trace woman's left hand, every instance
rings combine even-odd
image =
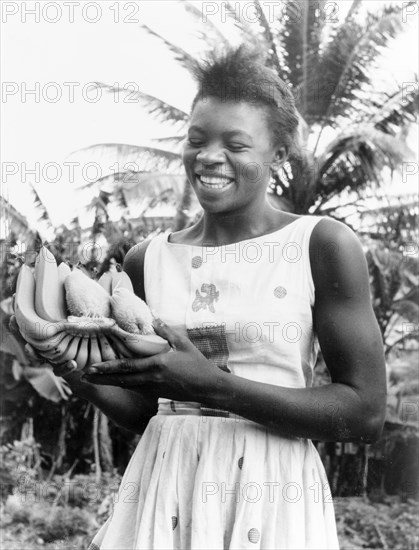
[[[137,389],[143,391],[149,389],[158,396],[181,401],[197,401],[219,378],[223,374],[219,368],[210,363],[188,338],[158,320],[154,325],[155,332],[160,336],[168,341],[171,347],[171,351],[144,358],[125,358],[93,364],[84,369],[83,379],[90,383],[117,386],[135,391]]]

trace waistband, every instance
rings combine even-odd
[[[248,422],[252,422],[252,421],[241,416],[224,410],[206,407],[196,402],[182,402],[159,398],[157,415],[177,416],[188,415],[208,417],[214,417],[229,418]]]

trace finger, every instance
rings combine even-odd
[[[66,361],[66,362],[59,365],[55,365],[53,369],[53,373],[57,376],[63,377],[73,372],[77,369],[77,363],[73,360],[69,360],[71,361]]]
[[[83,372],[88,375],[98,374],[99,375],[103,375],[123,373],[138,373],[146,371],[147,369],[156,365],[156,361],[155,356],[144,358],[126,358],[115,360],[92,364],[84,368]]]
[[[193,345],[188,338],[176,330],[170,327],[158,318],[153,319],[153,327],[156,333],[157,334],[168,341],[172,348],[181,350],[183,349],[185,350],[189,348]]]

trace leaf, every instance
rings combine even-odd
[[[109,143],[102,143],[89,146],[85,148],[72,152],[70,156],[75,156],[81,160],[85,159],[91,162],[94,160],[103,168],[102,174],[108,175],[128,171],[140,172],[155,171],[168,171],[174,173],[183,173],[183,167],[182,160],[179,154],[154,147],[150,147],[127,144]]]
[[[49,366],[42,367],[24,367],[23,372],[25,379],[31,384],[38,394],[47,399],[56,403],[58,403],[64,400],[68,400],[69,395],[72,393],[67,383],[61,378],[56,377]]]
[[[154,96],[145,93],[132,87],[124,87],[114,86],[97,81],[92,83],[98,88],[114,94],[121,93],[125,95],[129,95],[129,102],[136,102],[144,107],[149,114],[154,116],[158,120],[162,122],[181,123],[185,124],[189,117],[188,113],[178,108],[173,106]]]
[[[402,317],[411,323],[418,325],[419,323],[419,305],[413,301],[404,299],[398,300],[393,303],[393,310],[399,314]]]
[[[166,39],[161,35],[152,29],[146,24],[142,24],[141,27],[143,29],[150,35],[156,38],[164,44],[168,50],[172,53],[175,60],[182,66],[190,72],[192,72],[196,68],[197,64],[196,58],[191,55],[182,48],[174,44]]]
[[[385,92],[386,98],[384,101],[379,103],[376,107],[376,112],[371,114],[366,121],[371,124],[374,124],[377,129],[383,132],[396,136],[400,130],[404,126],[410,123],[416,123],[419,106],[419,88],[416,81],[412,91],[412,83],[403,83],[400,89],[391,95]]]
[[[349,13],[344,23],[333,30],[331,38],[321,57],[317,67],[316,87],[319,91],[317,101],[310,103],[310,111],[305,118],[310,122],[315,120],[322,123],[318,136],[316,149],[324,128],[329,125],[336,126],[338,117],[357,119],[359,114],[359,110],[364,108],[365,101],[360,101],[359,92],[369,86],[371,93],[375,92],[372,68],[384,49],[389,46],[390,40],[396,36],[402,28],[401,6],[387,5],[382,10],[375,13],[369,13],[362,23],[356,17],[356,12]]]
[[[319,77],[318,66],[322,33],[326,20],[323,14],[327,2],[323,1],[312,3],[302,0],[287,3],[282,11],[284,21],[279,37],[283,51],[288,78],[294,87],[297,100],[297,105],[302,116],[307,120],[307,116],[310,112],[309,106],[313,107],[313,99],[317,93],[315,83]]]
[[[382,170],[385,165],[393,169],[398,169],[402,166],[403,160],[409,156],[410,151],[403,142],[377,130],[373,126],[361,125],[339,135],[339,136],[329,143],[324,153],[316,159],[317,170],[319,174],[316,183],[316,194],[324,198],[321,204],[345,189],[359,192],[367,187],[371,189],[372,184],[378,187],[382,185]]]

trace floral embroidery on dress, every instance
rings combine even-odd
[[[195,313],[201,309],[206,309],[208,308],[210,312],[215,313],[214,302],[218,301],[219,295],[220,293],[216,289],[215,285],[211,283],[203,283],[200,290],[196,290],[196,296],[194,301],[192,305],[192,309]]]

